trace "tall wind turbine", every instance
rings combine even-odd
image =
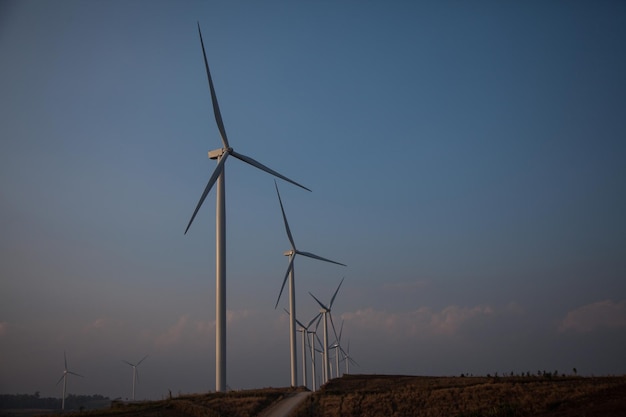
[[[294,260],[296,255],[300,255],[311,258],[343,266],[347,265],[307,252],[299,251],[296,247],[289,226],[276,181],[275,184],[287,235],[292,248],[283,254],[289,257],[289,262],[288,266],[275,307],[277,307],[287,279],[289,278],[290,334],[290,348],[291,370],[291,386],[296,387],[297,374],[296,339],[296,312],[294,266]]]
[[[67,387],[67,378],[69,374],[74,375],[79,377],[83,377],[83,376],[74,372],[68,370],[67,364],[67,360],[65,350],[64,353],[64,370],[63,374],[59,380],[58,379],[57,385],[62,381],[63,381],[62,402],[62,410],[66,409],[65,408],[65,402]]]
[[[209,152],[209,159],[217,159],[217,165],[206,186],[186,228],[185,233],[186,234],[213,185],[217,182],[216,202],[216,391],[220,392],[226,389],[226,241],[225,200],[225,163],[228,157],[232,156],[255,167],[309,191],[309,189],[295,182],[251,158],[236,152],[229,144],[224,126],[207,60],[199,23],[198,28],[211,97],[214,115],[221,138],[223,147]]]
[[[331,302],[327,306],[320,301],[310,292],[309,293],[321,307],[320,313],[323,315],[324,329],[324,339],[323,343],[324,353],[324,368],[325,378],[324,382],[326,383],[330,378],[330,370],[328,350],[329,347],[328,342],[328,317],[330,317],[331,324],[336,338],[337,336],[332,318],[331,311],[333,303],[340,288],[345,278],[342,278],[330,301]]]
[[[135,401],[135,390],[136,382],[138,379],[138,373],[137,368],[148,356],[149,355],[145,355],[140,361],[135,364],[130,363],[130,362],[123,360],[122,361],[132,367],[133,371],[132,396],[132,400]]]

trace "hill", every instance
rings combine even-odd
[[[291,417],[423,416],[470,417],[521,417],[525,416],[558,417],[591,416],[598,417],[614,417],[626,415],[626,377],[554,377],[550,376],[510,377],[431,377],[375,375],[346,375],[331,381],[320,390],[307,398]],[[120,417],[250,417],[260,415],[272,405],[291,394],[304,389],[278,388],[189,395],[160,401],[136,403],[114,402],[110,409],[87,411],[76,415],[95,417],[115,416]]]
[[[592,416],[599,417],[626,416],[626,377],[601,377],[597,378],[537,376],[523,377],[438,377],[347,375],[339,379],[332,380],[300,407],[295,417],[314,416],[318,417],[395,416],[435,417],[440,416],[475,417],[488,416],[497,417],[532,416],[555,417]]]

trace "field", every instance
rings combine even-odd
[[[520,416],[557,417],[592,416],[597,417],[626,416],[626,377],[556,377],[548,376],[504,377],[435,377],[368,375],[346,375],[328,383],[320,390],[307,398],[291,417],[421,416],[426,417],[516,417]],[[166,400],[131,404],[114,402],[110,409],[87,411],[73,414],[76,416],[157,417],[250,417],[260,415],[272,404],[295,392],[304,389],[276,388],[191,395],[181,396]]]

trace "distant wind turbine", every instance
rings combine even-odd
[[[149,355],[145,355],[140,361],[135,364],[133,364],[127,361],[123,360],[122,361],[132,367],[133,373],[132,394],[132,400],[135,401],[135,389],[136,383],[138,380],[138,373],[137,368],[148,356]]]
[[[226,390],[226,231],[225,208],[225,163],[228,157],[232,156],[246,163],[293,184],[309,191],[309,189],[295,182],[251,158],[237,152],[229,145],[207,60],[199,23],[198,29],[210,91],[214,115],[221,138],[223,147],[209,152],[209,159],[217,159],[217,165],[206,186],[186,228],[185,233],[186,234],[213,185],[217,182],[216,205],[216,391],[220,392]]]
[[[291,249],[285,252],[284,255],[289,257],[289,263],[278,297],[275,307],[277,307],[285,285],[289,277],[289,295],[290,329],[290,342],[291,376],[291,386],[295,387],[297,383],[297,378],[296,335],[296,312],[294,266],[294,262],[296,255],[300,255],[311,258],[343,266],[344,264],[307,252],[301,251],[296,248],[294,240],[290,230],[276,181],[275,183],[276,189],[281,209],[287,236],[291,245]]]
[[[318,323],[321,318],[321,313],[319,313],[306,325],[302,324],[296,317],[296,321],[300,328],[296,330],[302,333],[302,360],[303,382],[303,386],[306,387],[307,385],[307,372],[306,349],[308,334],[315,333],[308,330],[317,319]],[[314,357],[313,355],[312,370],[313,376],[313,380],[315,380],[315,367]],[[313,382],[313,384],[312,390],[315,391],[315,383]],[[285,312],[290,315],[289,311],[285,309]]]
[[[344,358],[346,362],[346,374],[349,374],[349,364],[351,363],[357,366],[359,366],[359,365],[350,355],[350,341],[348,341],[347,347],[347,351],[343,351],[343,349],[341,349],[344,355]]]
[[[341,348],[341,338],[343,330],[343,323],[344,325],[343,319],[342,321],[339,334],[335,342],[330,348],[333,348],[335,351],[335,374],[337,378],[340,377],[339,372],[340,374],[339,360],[340,362],[339,353],[343,351]]]
[[[324,362],[325,384],[330,378],[330,370],[328,350],[329,347],[328,342],[328,318],[330,317],[331,324],[336,338],[337,340],[337,335],[333,321],[331,311],[333,303],[340,288],[344,280],[343,277],[329,302],[328,307],[320,301],[310,292],[309,293],[321,307],[320,313],[323,315],[324,329],[324,340],[323,344],[324,352]]]
[[[66,354],[64,350],[64,370],[63,374],[59,380],[58,379],[57,386],[62,380],[63,382],[62,401],[62,408],[60,409],[64,410],[65,408],[65,403],[67,388],[67,378],[69,374],[74,375],[79,377],[83,377],[83,375],[78,374],[74,372],[68,370]]]

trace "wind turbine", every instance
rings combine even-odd
[[[66,409],[65,408],[66,389],[67,387],[67,378],[69,374],[74,375],[79,377],[83,377],[83,376],[74,372],[68,370],[67,363],[66,353],[64,350],[64,370],[63,374],[59,380],[58,379],[57,385],[62,381],[63,381],[62,402],[62,410]]]
[[[303,381],[303,387],[307,387],[306,354],[307,337],[309,333],[315,333],[308,330],[317,319],[318,323],[321,318],[321,313],[319,313],[306,325],[302,324],[296,317],[296,321],[300,328],[296,330],[302,333],[302,359]],[[313,356],[312,369],[313,377],[313,381],[315,380],[315,365],[314,358]],[[315,383],[313,382],[313,391],[315,391]],[[285,312],[290,315],[289,311],[285,309]]]
[[[324,329],[324,341],[323,345],[324,351],[324,363],[325,381],[323,382],[328,382],[330,375],[330,369],[328,351],[328,317],[330,316],[331,325],[336,338],[337,336],[332,318],[331,309],[337,294],[345,278],[342,278],[330,301],[331,302],[327,306],[320,301],[310,292],[309,293],[321,307],[320,313],[323,315]]]
[[[140,361],[135,364],[133,364],[127,361],[123,360],[122,361],[127,364],[131,366],[133,369],[133,375],[132,394],[132,400],[135,401],[135,388],[136,382],[138,379],[138,373],[137,368],[148,356],[149,355],[145,355]]]
[[[352,363],[357,366],[359,366],[357,362],[350,356],[350,340],[349,342],[348,340],[347,351],[343,351],[343,349],[340,350],[343,352],[346,363],[346,374],[349,374],[349,364]]]
[[[307,252],[300,251],[296,248],[293,237],[291,233],[277,185],[275,181],[275,185],[279,201],[284,222],[286,232],[292,248],[283,254],[289,257],[289,263],[275,307],[277,307],[285,285],[289,277],[290,335],[290,348],[291,370],[291,386],[295,388],[297,379],[296,350],[296,312],[294,266],[294,260],[296,255],[300,255],[311,258],[343,266],[347,265]]]
[[[335,342],[330,348],[334,348],[335,352],[335,369],[337,379],[340,375],[339,374],[340,370],[339,363],[339,356],[340,350],[343,354],[343,350],[340,345],[344,322],[342,321],[340,329],[340,332]]]
[[[217,165],[206,186],[186,228],[185,233],[186,234],[213,185],[217,182],[216,202],[216,391],[221,393],[226,387],[226,232],[225,209],[225,163],[228,157],[232,156],[246,163],[309,191],[309,189],[284,176],[253,159],[235,151],[229,144],[224,126],[207,60],[199,23],[198,28],[211,97],[214,115],[221,138],[223,147],[209,152],[209,159],[217,159]]]

